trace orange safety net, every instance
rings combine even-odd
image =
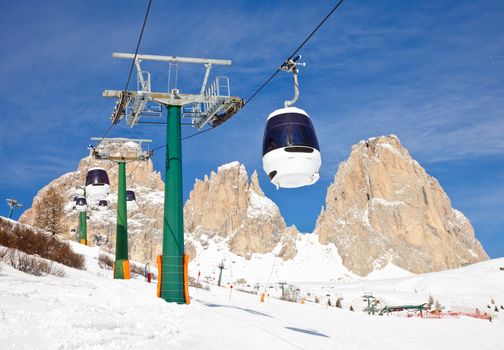
[[[157,294],[157,298],[161,296],[161,292],[162,274],[162,255],[159,255],[157,258],[158,276]]]
[[[190,299],[188,287],[189,281],[188,271],[189,257],[187,254],[184,254],[183,261],[183,270],[184,290],[184,295],[186,304],[190,304]]]

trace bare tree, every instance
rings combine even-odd
[[[62,234],[66,231],[64,230],[63,217],[64,201],[63,197],[55,187],[51,185],[34,205],[35,213],[35,226],[45,230],[55,235],[58,234]]]

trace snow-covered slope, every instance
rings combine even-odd
[[[331,288],[344,298],[344,309],[308,302],[304,304],[286,302],[271,298],[261,303],[258,296],[212,285],[208,291],[191,289],[192,303],[188,305],[169,304],[155,297],[156,285],[147,283],[143,279],[113,280],[109,270],[101,270],[97,265],[98,249],[74,244],[75,249],[86,255],[88,271],[79,271],[64,267],[68,277],[35,277],[22,273],[2,264],[0,274],[0,349],[7,349],[279,349],[499,349],[504,342],[504,322],[496,316],[493,322],[465,317],[436,319],[407,318],[394,316],[372,316],[360,311],[361,307],[354,303],[355,312],[348,311],[347,304],[364,291],[372,292],[378,297],[384,295],[389,303],[414,303],[423,299],[428,291],[444,305],[452,304],[477,305],[490,302],[490,297],[499,305],[504,303],[504,272],[498,269],[504,265],[504,259],[497,259],[455,270],[381,280],[364,280],[327,284],[298,282],[303,290],[311,289],[326,292]],[[254,273],[259,274],[265,268],[258,263]],[[290,266],[284,273],[294,273],[296,266]],[[317,263],[312,261],[313,274],[317,273]]]
[[[263,254],[253,254],[250,259],[246,259],[233,253],[227,249],[227,240],[220,237],[214,237],[207,239],[203,237],[192,241],[197,251],[196,258],[190,263],[190,274],[197,275],[200,271],[203,279],[217,282],[219,274],[218,265],[223,261],[225,268],[222,275],[223,283],[234,283],[243,278],[247,285],[253,285],[258,283],[263,286],[281,281],[292,283],[299,281],[335,281],[339,279],[352,279],[356,277],[343,266],[336,248],[333,244],[324,245],[318,244],[318,237],[312,234],[299,235],[295,243],[297,254],[290,260],[284,260],[277,255],[281,247],[280,243],[271,253]]]

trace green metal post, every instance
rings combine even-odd
[[[13,211],[13,207],[11,207],[9,211],[9,213],[8,218],[11,219]]]
[[[163,244],[162,255],[162,266],[159,296],[168,302],[175,302],[179,304],[185,304],[184,289],[184,268],[183,264],[184,246],[183,212],[182,175],[181,134],[181,110],[180,106],[168,106],[167,118],[166,149],[165,197],[164,206]]]
[[[126,162],[119,162],[118,187],[117,216],[116,243],[116,248],[114,270],[114,279],[130,279],[130,269],[128,257],[128,243],[127,220],[126,193]]]
[[[79,243],[86,245],[87,245],[87,212],[85,211],[79,213]]]

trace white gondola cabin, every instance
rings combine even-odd
[[[82,196],[78,196],[75,202],[75,208],[77,211],[78,212],[85,212],[87,209],[87,202],[86,197]]]
[[[321,164],[321,157],[320,150],[316,134],[312,123],[308,115],[304,110],[294,107],[286,107],[274,111],[268,117],[264,133],[263,146],[263,168],[270,180],[275,186],[285,188],[295,188],[314,184],[319,178],[319,171]]]
[[[136,210],[138,207],[136,200],[136,195],[133,189],[127,189],[126,192],[126,198],[127,210]]]
[[[90,203],[97,204],[102,200],[106,200],[106,198],[109,192],[110,186],[109,178],[107,173],[104,168],[95,167],[88,170],[86,178],[86,196],[90,202]]]

